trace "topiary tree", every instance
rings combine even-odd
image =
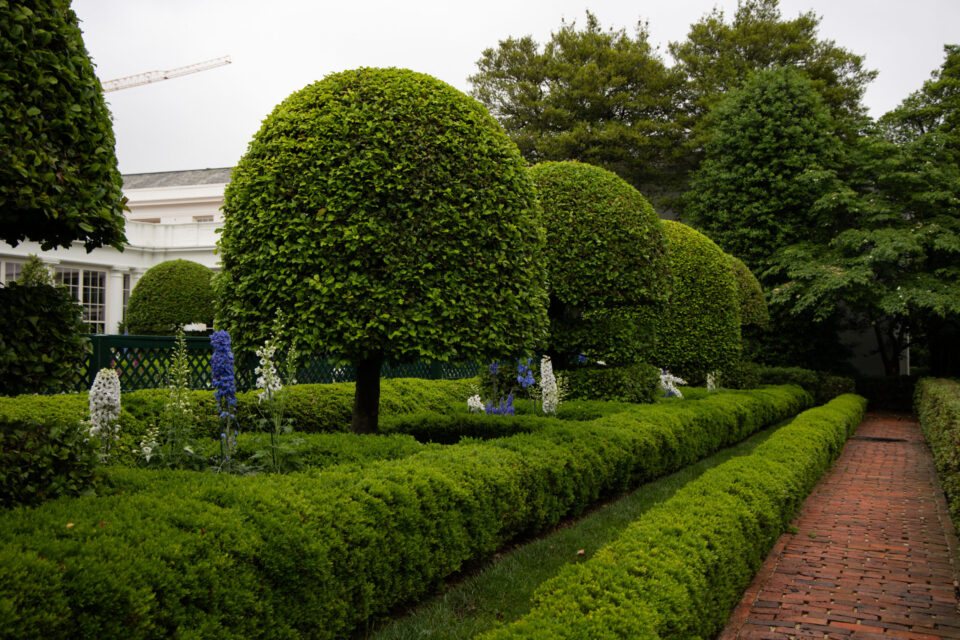
[[[668,246],[668,260],[673,278],[673,292],[666,309],[656,322],[656,345],[653,363],[695,384],[703,382],[708,373],[716,371],[723,373],[731,371],[738,360],[740,351],[740,318],[738,285],[727,257],[712,240],[694,229],[678,222],[664,220],[662,223]]]
[[[642,322],[647,316],[630,312],[639,305],[654,305],[665,300],[668,292],[664,242],[657,215],[648,201],[633,187],[610,171],[580,162],[546,162],[529,169],[542,205],[548,248],[546,260],[550,290],[550,335],[549,350],[555,362],[562,365],[570,355],[583,351],[597,358],[612,360],[619,365],[642,361],[651,329]]]
[[[27,282],[12,282],[0,287],[0,324],[4,329],[0,334],[0,394],[9,395],[71,391],[81,376],[88,356],[86,333],[88,329],[82,319],[82,308],[66,288],[35,280]]]
[[[125,322],[129,333],[139,335],[172,335],[177,326],[193,323],[212,325],[214,314],[214,291],[211,283],[213,271],[204,265],[186,260],[173,260],[163,262],[147,270],[139,280],[130,295]]]
[[[737,283],[740,314],[740,327],[748,326],[765,327],[770,323],[765,294],[758,280],[742,260],[734,256],[727,254],[727,258]]]
[[[83,242],[87,250],[106,245],[123,250],[124,227],[122,183],[115,154],[111,118],[69,0],[35,0],[28,2],[14,0],[0,2],[0,123],[0,234],[0,239],[14,246],[25,239],[40,242],[42,250],[70,246],[75,239]]]
[[[357,377],[352,427],[357,433],[377,430],[380,370],[384,361],[401,362],[427,358],[450,360],[485,357],[535,348],[545,333],[545,277],[542,261],[543,234],[534,189],[515,146],[480,104],[435,78],[407,70],[365,68],[334,74],[291,95],[267,117],[234,172],[225,194],[225,220],[219,246],[224,271],[218,279],[218,326],[230,330],[238,350],[250,350],[264,340],[277,308],[289,319],[286,333],[296,351],[320,353],[354,364]]]

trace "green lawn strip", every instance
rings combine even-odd
[[[507,625],[481,634],[484,640],[588,638],[599,640],[620,638],[693,640],[712,637],[722,628],[730,612],[797,509],[841,450],[846,440],[862,419],[867,401],[856,395],[843,395],[824,405],[804,412],[772,434],[749,455],[737,457],[706,471],[624,529],[620,536],[596,552],[589,561],[566,566],[536,589],[530,613]]]
[[[372,640],[396,640],[427,638],[441,640],[471,638],[500,624],[517,619],[529,612],[531,595],[540,584],[571,563],[580,563],[592,557],[595,551],[613,540],[628,526],[653,506],[670,498],[676,491],[708,470],[734,457],[747,455],[788,421],[785,421],[758,433],[744,441],[661,479],[644,485],[632,493],[602,506],[593,512],[540,538],[519,546],[490,563],[477,573],[457,583],[441,595],[364,636]]]

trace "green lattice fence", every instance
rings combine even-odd
[[[77,391],[89,389],[98,370],[105,367],[116,368],[123,391],[164,387],[168,382],[168,372],[174,352],[175,337],[162,336],[91,335],[92,352],[87,369],[76,385]],[[476,376],[479,370],[477,363],[448,363],[435,361],[393,365],[385,363],[381,374],[385,378],[410,377],[428,379],[453,379]],[[298,370],[296,376],[298,383],[323,383],[355,381],[355,370],[350,365],[339,365],[324,358],[311,358],[306,360]],[[190,369],[189,386],[194,389],[211,389],[210,362],[212,347],[207,337],[185,337]],[[237,390],[247,390],[255,387],[255,357],[236,362]]]

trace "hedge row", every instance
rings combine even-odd
[[[486,640],[522,638],[620,638],[643,639],[712,637],[719,631],[760,565],[799,507],[862,418],[867,401],[858,396],[844,395],[822,406],[803,413],[756,448],[752,454],[729,461],[707,472],[646,514],[585,564],[571,565],[536,590],[532,612],[515,623],[481,636]]]
[[[96,456],[77,425],[88,416],[88,398],[86,393],[47,396],[29,395],[0,398],[0,505],[31,504],[62,495],[73,495],[96,489]],[[312,433],[348,431],[354,392],[353,383],[298,385],[287,389],[289,399],[286,415],[290,417],[297,431]],[[473,380],[446,380],[392,379],[382,381],[380,413],[387,416],[409,412],[447,410],[453,402],[466,403]],[[150,389],[122,394],[121,443],[127,446],[122,462],[131,463],[130,450],[162,412],[167,396],[165,390]],[[193,391],[188,394],[198,416],[197,436],[217,438],[220,430],[212,391]],[[257,392],[238,393],[240,430],[256,429]]]
[[[729,380],[731,386],[738,388],[753,388],[763,385],[795,384],[803,388],[814,397],[815,404],[823,404],[840,395],[860,392],[853,378],[797,367],[781,367],[763,366],[748,362],[742,362],[737,373]]]
[[[674,407],[669,420],[654,422],[626,413],[484,442],[431,448],[406,458],[354,468],[247,477],[124,469],[128,489],[119,495],[52,501],[34,509],[14,509],[0,516],[0,638],[122,637],[127,638],[205,637],[232,638],[347,637],[360,626],[425,593],[469,560],[485,557],[515,536],[542,531],[598,500],[692,462],[771,423],[795,414],[810,398],[796,386],[746,392],[729,392]]]
[[[661,393],[659,382],[659,371],[656,367],[646,364],[634,364],[634,365],[615,367],[576,368],[563,371],[562,373],[566,378],[568,398],[639,403],[652,403]]]
[[[955,525],[960,529],[960,381],[945,379],[924,378],[916,383],[915,409],[925,438],[933,454],[940,482],[946,495],[951,515]]]

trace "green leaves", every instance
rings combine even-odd
[[[32,9],[17,1],[0,3],[0,121],[4,122],[0,136],[0,239],[14,246],[25,239],[39,242],[44,250],[70,246],[73,241],[82,241],[87,250],[107,245],[123,250],[124,232],[122,183],[115,156],[111,118],[83,42],[75,15],[65,0],[45,0],[29,3]]]
[[[132,335],[172,335],[176,327],[197,322],[212,325],[214,313],[214,295],[211,281],[213,274],[212,270],[201,264],[185,260],[169,260],[148,269],[139,280],[130,295],[125,324]]]

